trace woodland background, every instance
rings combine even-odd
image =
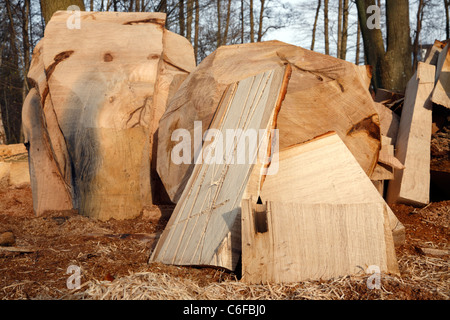
[[[46,24],[56,10],[65,10],[71,5],[77,5],[82,11],[163,12],[167,14],[166,28],[186,37],[192,43],[198,63],[220,46],[225,45],[272,40],[276,39],[359,64],[369,64],[374,68],[373,89],[381,88],[402,92],[428,46],[436,40],[450,39],[449,14],[450,0],[250,0],[39,0],[0,0],[0,144],[20,143],[23,139],[21,129],[21,111],[23,102],[30,88],[26,75],[29,68],[34,47],[43,36]],[[370,15],[366,10],[369,5],[378,5],[381,10],[381,29],[369,29],[366,22]]]

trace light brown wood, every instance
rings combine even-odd
[[[30,179],[28,165],[28,156],[27,151],[24,144],[12,144],[10,145],[0,145],[0,188],[19,188],[27,186],[30,184]]]
[[[392,145],[395,145],[398,132],[399,122],[400,124],[400,118],[398,115],[381,103],[374,102],[374,106],[379,116],[380,124],[380,129],[381,135],[392,139]]]
[[[262,201],[290,202],[318,204],[322,203],[341,204],[364,203],[386,203],[378,191],[337,133],[328,133],[308,142],[281,150],[279,154],[278,172],[274,175],[267,176],[260,192]],[[404,227],[389,208],[387,207],[390,227],[394,235],[395,244],[401,244],[404,240],[405,232]]]
[[[29,144],[28,157],[29,155],[29,171],[33,202],[33,209],[36,215],[40,215],[46,211],[59,210],[71,210],[73,207],[71,190],[66,183],[53,156],[53,152],[49,142],[47,129],[45,125],[44,116],[40,102],[40,96],[38,92],[35,88],[31,88],[24,103],[22,111],[22,120],[24,131],[24,141]]]
[[[402,170],[395,170],[395,175],[394,180],[390,181],[388,186],[387,199],[388,203],[403,203],[420,206],[429,203],[430,174],[430,150],[432,119],[432,112],[431,93],[434,87],[435,71],[435,66],[428,64],[419,62],[416,74],[412,77],[408,83],[405,96],[405,101],[402,112],[397,140],[395,157],[406,167]]]
[[[312,204],[269,201],[264,205],[256,205],[250,200],[243,200],[242,207],[242,281],[254,284],[265,283],[292,283],[308,280],[327,280],[332,278],[357,274],[373,265],[379,266],[381,272],[399,275],[399,270],[387,216],[386,204],[378,203],[343,204]]]
[[[447,108],[450,108],[450,52],[449,48],[450,44],[449,42],[441,52],[440,52],[436,67],[436,82],[435,87],[432,94],[432,102],[436,104],[441,105]]]
[[[223,46],[207,57],[186,80],[171,100],[159,124],[157,170],[172,201],[178,201],[193,169],[191,164],[169,165],[173,142],[171,138],[173,130],[181,128],[193,131],[194,121],[202,121],[203,131],[209,127],[217,106],[227,85],[264,71],[272,69],[286,63],[292,65],[292,74],[283,105],[277,120],[277,125],[280,135],[280,148],[309,140],[329,130],[338,132],[365,172],[370,175],[376,164],[380,147],[380,126],[377,113],[372,103],[372,99],[364,81],[361,81],[360,71],[354,64],[291,45],[276,41],[268,42]]]
[[[29,76],[38,93],[41,109],[35,112],[41,117],[32,116],[25,122],[26,130],[41,123],[41,143],[45,146],[32,162],[45,160],[46,168],[59,176],[60,182],[54,182],[54,200],[48,199],[48,205],[39,205],[42,195],[36,194],[36,210],[38,215],[48,207],[59,207],[62,202],[68,202],[83,215],[103,220],[135,218],[140,214],[143,207],[154,203],[160,195],[157,184],[155,138],[159,120],[166,108],[167,100],[174,94],[181,82],[196,66],[192,47],[186,39],[164,29],[165,17],[164,13],[82,12],[80,29],[68,29],[66,23],[69,13],[61,11],[55,13],[46,28],[44,37],[35,50]],[[37,189],[42,189],[41,179],[37,178],[45,172],[34,172],[31,177],[35,177]],[[62,192],[61,183],[66,190]]]
[[[440,53],[445,46],[445,43],[438,40],[435,40],[434,44],[433,45],[428,51],[425,57],[425,63],[431,64],[436,66],[438,62],[439,56]]]
[[[151,257],[150,261],[179,265],[207,265],[221,267],[232,270],[236,267],[240,254],[240,206],[257,154],[250,154],[246,161],[239,163],[240,146],[244,146],[245,151],[254,146],[257,153],[262,149],[259,142],[246,139],[245,133],[239,134],[236,141],[228,141],[223,145],[219,132],[224,138],[226,132],[231,129],[247,131],[251,130],[268,132],[274,125],[287,85],[291,67],[287,66],[268,71],[243,80],[229,87],[210,126],[215,129],[213,142],[202,146],[202,152],[185,189]],[[223,155],[209,163],[205,157],[212,148],[224,149]]]

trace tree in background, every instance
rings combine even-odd
[[[395,91],[404,91],[407,83],[411,77],[413,72],[412,63],[412,50],[410,34],[409,7],[409,0],[386,0],[386,49],[384,46],[384,41],[381,29],[369,25],[367,22],[370,16],[367,12],[368,7],[376,5],[374,0],[356,0],[363,39],[365,55],[367,60],[367,63],[373,67],[373,85],[375,89],[382,88]]]
[[[81,11],[85,11],[85,8],[83,0],[40,0],[41,8],[43,17],[46,24],[49,22],[52,16],[56,11],[61,10],[67,10],[68,6],[75,5],[79,7]]]

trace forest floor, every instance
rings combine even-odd
[[[0,299],[12,300],[25,299],[165,299],[213,299],[218,300],[271,299],[282,300],[301,299],[328,300],[340,299],[355,300],[367,299],[394,300],[450,300],[449,242],[450,201],[434,202],[424,208],[420,209],[404,205],[396,205],[391,207],[406,229],[406,243],[396,249],[401,276],[381,274],[381,289],[369,289],[367,283],[368,275],[361,271],[360,275],[342,277],[326,281],[308,281],[286,285],[248,285],[239,281],[239,271],[233,273],[218,269],[207,268],[181,267],[147,263],[158,236],[168,220],[155,218],[151,214],[131,220],[103,222],[87,218],[72,212],[53,212],[36,218],[33,213],[30,187],[5,189],[0,191],[0,232],[11,231],[15,237],[14,248],[26,248],[30,252],[19,252],[0,250]],[[72,265],[80,268],[80,289],[68,289],[68,282],[72,283],[67,268]],[[158,218],[161,208],[154,207],[154,216]],[[426,247],[440,250],[430,254]],[[163,210],[174,209],[166,206]]]

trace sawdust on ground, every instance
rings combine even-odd
[[[350,276],[324,281],[309,281],[286,285],[246,285],[239,281],[239,270],[233,273],[218,269],[170,266],[159,264],[148,264],[150,253],[156,242],[156,237],[163,229],[168,220],[140,217],[132,220],[103,222],[83,217],[74,212],[54,212],[38,217],[33,215],[31,189],[26,188],[0,190],[0,231],[12,231],[16,239],[15,247],[31,249],[29,253],[10,252],[0,250],[0,299],[209,299],[339,299],[450,300],[449,255],[432,256],[424,253],[421,248],[449,249],[449,233],[450,201],[437,202],[421,209],[403,205],[396,205],[392,208],[406,228],[406,244],[396,249],[401,273],[401,277],[382,275],[381,289],[368,290],[367,283],[368,275]],[[67,287],[68,274],[67,270],[72,264],[81,268],[81,288],[72,290]]]

